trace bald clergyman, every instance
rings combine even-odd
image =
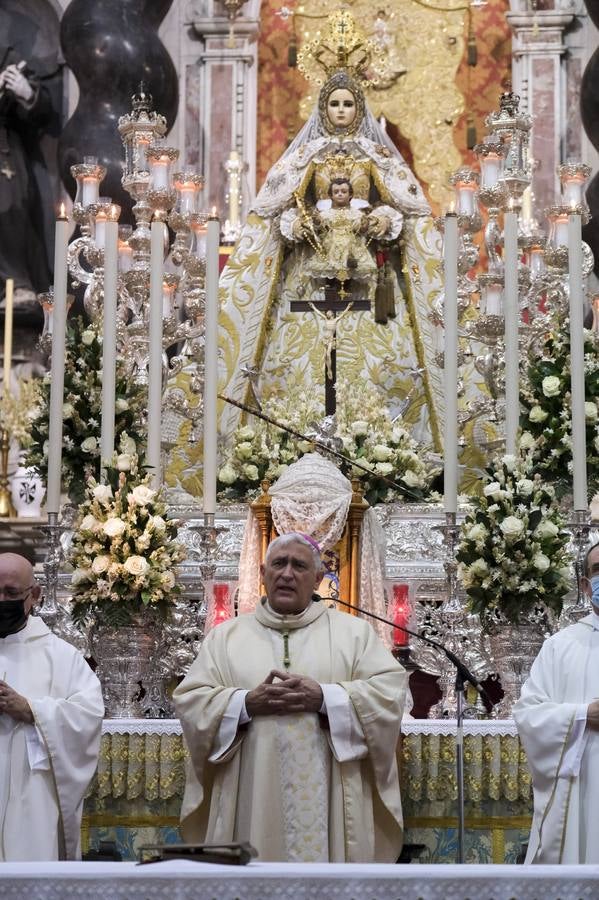
[[[173,695],[191,757],[181,817],[183,837],[188,841],[216,843],[249,840],[263,861],[396,862],[402,846],[402,821],[397,754],[407,675],[365,621],[328,607],[314,592],[323,575],[319,549],[310,537],[294,533],[279,537],[271,543],[261,570],[266,594],[256,611],[219,625],[208,634],[192,667]]]
[[[97,766],[104,709],[99,681],[79,651],[51,633],[41,618],[30,614],[40,595],[30,563],[18,554],[0,554],[0,780],[0,861],[41,861],[80,858],[80,829],[84,796]]]

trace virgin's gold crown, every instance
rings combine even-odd
[[[307,79],[316,84],[322,84],[327,77],[338,71],[346,71],[357,82],[363,84],[374,79],[368,77],[367,72],[376,54],[376,48],[373,42],[367,38],[348,10],[338,10],[329,17],[325,35],[318,32],[314,39],[303,46],[298,55],[298,68]]]

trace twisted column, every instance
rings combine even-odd
[[[173,62],[156,33],[174,0],[72,0],[64,14],[61,25],[61,41],[64,58],[76,77],[80,92],[78,104],[62,133],[59,144],[59,164],[62,180],[71,195],[75,195],[75,183],[70,173],[70,166],[81,162],[84,156],[97,156],[99,162],[107,168],[107,175],[102,185],[102,194],[111,197],[123,210],[121,222],[132,221],[130,196],[121,188],[123,149],[117,126],[119,117],[130,111],[132,95],[143,81],[154,99],[154,107],[166,117],[169,130],[175,119],[178,106],[178,78]]]

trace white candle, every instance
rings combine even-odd
[[[56,222],[55,233],[54,277],[54,309],[52,342],[48,453],[48,480],[46,502],[46,510],[48,514],[58,514],[60,509],[61,489],[61,469],[63,420],[65,344],[67,301],[67,253],[69,229],[69,222],[62,206],[61,213]]]
[[[495,153],[480,157],[481,177],[481,187],[486,188],[493,188],[497,182],[500,175],[503,162],[503,158]]]
[[[95,176],[83,176],[82,193],[82,206],[86,207],[97,202],[99,195],[99,179]]]
[[[571,207],[581,205],[583,200],[582,193],[585,177],[579,176],[571,176],[573,177],[566,178],[563,183],[563,204]]]
[[[105,245],[107,216],[104,211],[100,211],[97,215],[95,219],[94,242],[97,249],[104,249]]]
[[[586,511],[588,507],[587,497],[586,432],[585,409],[584,337],[583,320],[582,245],[581,216],[577,214],[571,214],[568,221],[569,279],[571,394],[572,426],[573,488],[574,511]]]
[[[214,514],[216,509],[217,432],[217,372],[218,350],[218,294],[220,226],[218,218],[212,217],[207,221],[206,255],[206,298],[205,321],[204,405],[203,446],[204,453],[203,466],[203,514]]]
[[[474,198],[477,186],[474,184],[460,182],[456,186],[457,211],[459,215],[472,216],[476,212]]]
[[[153,476],[154,489],[159,489],[161,481],[161,423],[162,401],[162,367],[163,301],[164,241],[164,224],[160,221],[153,221],[151,227],[149,339],[148,402],[147,463]]]
[[[114,449],[115,425],[116,358],[117,290],[118,266],[118,221],[107,221],[105,231],[104,266],[103,338],[101,438],[100,447],[102,476],[105,477],[105,463],[110,462]]]
[[[519,419],[519,325],[517,215],[514,210],[508,210],[504,217],[504,316],[505,338],[505,445],[507,454],[516,454]]]
[[[168,190],[169,186],[168,172],[169,158],[160,158],[151,161],[151,189],[156,191],[159,190]]]
[[[10,278],[6,280],[5,291],[4,341],[3,382],[3,388],[5,396],[10,395],[10,387],[12,360],[13,317],[14,289],[14,280]]]
[[[455,215],[449,214],[445,216],[444,237],[444,270],[445,280],[444,313],[445,346],[444,359],[445,407],[444,448],[444,508],[446,513],[457,513],[458,465],[457,395],[458,375],[457,359],[458,347],[458,305],[457,301],[458,251],[458,221]]]
[[[569,241],[568,221],[568,217],[565,213],[556,217],[554,227],[554,247],[567,246]]]

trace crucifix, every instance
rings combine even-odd
[[[337,324],[351,312],[371,309],[371,302],[367,299],[352,299],[350,281],[350,292],[346,288],[346,282],[340,282],[335,279],[324,288],[325,299],[316,303],[306,300],[294,300],[290,302],[290,312],[305,312],[310,310],[324,321],[326,338],[325,351],[325,416],[334,416],[336,409],[336,360]]]
[[[16,172],[11,166],[9,162],[5,162],[4,166],[0,169],[0,173],[8,179],[6,180],[11,180],[15,176]]]

